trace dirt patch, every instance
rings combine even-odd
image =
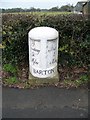
[[[87,88],[88,82],[87,83],[88,79],[88,68],[86,67],[81,68],[75,67],[71,68],[67,67],[59,67],[58,71],[59,73],[59,78],[60,78],[58,83],[54,84],[51,85],[54,86],[61,88],[68,88],[75,87],[73,88],[82,87]],[[12,82],[9,80],[7,79],[10,78],[12,75],[10,73],[3,71],[0,72],[0,74],[2,77],[2,82],[3,86],[7,86],[17,88],[31,88],[43,86],[47,86],[50,84],[45,84],[37,86],[31,86],[29,82],[28,81],[28,77],[29,73],[28,72],[29,70],[27,65],[24,65],[20,66],[20,70],[19,68],[18,70],[16,79],[17,77],[18,81],[19,82],[13,82],[14,80]]]
[[[86,67],[81,68],[75,67],[70,68],[68,67],[63,67],[61,68],[60,66],[59,71],[60,80],[63,80],[68,79],[66,80],[70,79],[68,80],[73,80],[80,79],[78,78],[82,75],[88,74],[88,68]]]

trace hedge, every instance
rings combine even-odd
[[[3,40],[2,42],[5,47],[3,50],[3,63],[9,63],[20,64],[23,62],[27,64],[29,59],[28,60],[29,55],[28,48],[28,33],[32,28],[40,26],[47,26],[52,27],[58,30],[59,32],[59,58],[59,64],[63,66],[67,66],[65,65],[72,66],[89,66],[90,60],[90,23],[87,19],[86,21],[83,16],[74,14],[66,15],[44,15],[26,14],[4,14],[2,15],[3,21]]]

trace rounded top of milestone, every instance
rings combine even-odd
[[[56,29],[49,27],[44,27],[46,26],[42,27],[36,27],[31,30],[30,29],[29,36],[31,39],[42,40],[42,39],[45,40],[43,39],[47,40],[51,40],[59,38],[58,37],[58,31]]]

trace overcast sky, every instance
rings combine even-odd
[[[68,5],[66,4],[74,5],[75,6],[78,1],[88,1],[86,0],[0,0],[1,1],[0,4],[0,8],[18,8],[16,7],[21,8],[31,8],[32,7],[39,8],[43,9],[41,8],[45,9],[44,8],[48,9],[56,6],[61,7],[63,5]]]

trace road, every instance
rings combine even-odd
[[[3,118],[87,118],[88,116],[88,91],[84,89],[64,89],[53,87],[44,87],[33,89],[21,89],[7,88],[3,87],[2,92],[2,96],[3,100],[2,107],[3,105],[2,114]]]

